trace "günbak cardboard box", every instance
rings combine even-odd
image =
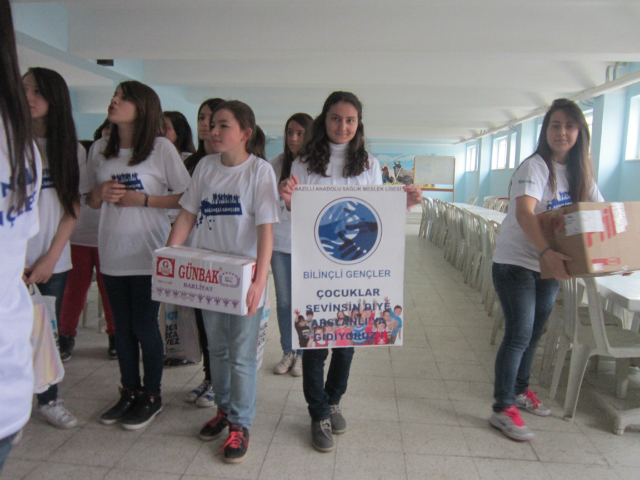
[[[256,260],[252,258],[223,254],[197,248],[181,246],[174,246],[157,249],[153,255],[154,271],[152,279],[152,299],[162,302],[239,315],[247,315],[246,295],[255,273]],[[266,296],[266,286],[259,305],[263,307]]]
[[[631,271],[640,269],[640,202],[603,202],[599,203],[581,202],[562,207],[539,214],[538,218],[544,234],[550,245],[554,250],[572,257],[573,261],[565,263],[568,272],[572,277],[591,276]],[[546,262],[540,261],[542,278],[548,278],[552,276]]]

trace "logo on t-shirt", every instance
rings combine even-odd
[[[369,204],[360,199],[350,198],[341,198],[330,203],[323,209],[316,220],[315,229],[316,244],[325,257],[334,262],[342,264],[351,264],[361,262],[373,254],[379,245],[381,238],[381,220],[375,209]]]
[[[175,259],[166,258],[162,257],[158,257],[157,264],[157,275],[167,277],[174,278],[175,263]]]
[[[141,181],[138,177],[138,173],[134,172],[132,173],[125,173],[113,174],[111,177],[118,180],[118,183],[124,185],[127,189],[134,190],[142,190],[144,189],[143,185]]]
[[[42,174],[43,175],[42,180],[41,188],[42,190],[55,187],[51,178],[49,168],[44,168]]]
[[[553,198],[547,205],[547,210],[552,210],[563,206],[568,205],[573,203],[568,191],[561,191],[563,192],[558,192],[557,197],[559,198]]]
[[[198,227],[202,224],[205,218],[209,221],[216,221],[211,217],[229,215],[237,215],[241,216],[243,214],[242,207],[240,200],[240,195],[224,193],[213,193],[210,199],[202,199],[200,207],[200,218],[197,224]]]

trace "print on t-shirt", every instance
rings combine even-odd
[[[201,226],[206,218],[209,228],[211,229],[210,223],[214,223],[215,219],[210,217],[221,215],[237,215],[241,216],[243,213],[239,195],[226,193],[213,193],[210,198],[206,198],[201,201],[199,216],[196,226],[197,227]]]
[[[563,206],[568,205],[573,203],[571,198],[569,192],[565,191],[557,192],[558,199],[554,198],[547,204],[547,210],[552,210]]]
[[[31,171],[27,169],[26,172],[26,182],[29,187],[30,195],[25,196],[24,205],[20,211],[15,211],[15,206],[11,205],[6,212],[0,209],[0,226],[5,226],[5,220],[8,222],[7,225],[13,228],[15,220],[22,214],[32,211],[34,207],[36,198],[38,192],[32,187],[36,180]],[[2,199],[5,199],[13,189],[11,183],[0,182]],[[44,184],[44,179],[42,181]]]
[[[55,188],[52,180],[50,176],[50,172],[49,168],[45,168],[44,167],[43,172],[42,184],[41,189]]]
[[[120,173],[111,175],[112,179],[117,179],[119,184],[125,185],[126,189],[133,190],[144,190],[144,186],[138,176],[137,171],[132,173]]]

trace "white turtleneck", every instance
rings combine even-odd
[[[307,173],[308,164],[301,162],[300,157],[293,162],[291,173],[296,175],[301,185],[382,185],[382,176],[379,162],[376,158],[369,154],[369,168],[359,175],[355,177],[343,177],[343,170],[345,165],[347,149],[349,144],[336,144],[329,142],[331,154],[325,177],[316,173]]]

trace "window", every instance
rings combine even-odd
[[[477,145],[473,145],[468,147],[467,146],[466,161],[466,171],[468,172],[477,171]]]
[[[510,135],[509,150],[509,164],[508,168],[510,169],[514,169],[516,164],[516,157],[517,137],[517,133],[515,132]]]
[[[493,144],[492,155],[491,168],[492,170],[501,169],[505,169],[507,164],[508,146],[508,136],[505,136],[494,139]]]
[[[627,136],[627,142],[625,160],[640,160],[640,95],[632,97],[629,110],[629,114]]]
[[[593,110],[588,110],[590,111],[585,111],[583,112],[588,126],[589,133],[591,139],[593,136],[592,128],[593,126]]]

